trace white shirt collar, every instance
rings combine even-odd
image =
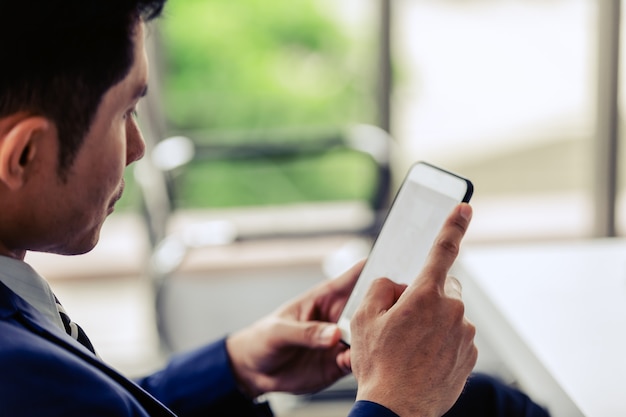
[[[57,310],[55,297],[47,281],[42,277],[29,265],[23,261],[3,256],[0,256],[0,281],[10,289],[34,307],[41,313],[62,329],[64,329],[63,324]]]

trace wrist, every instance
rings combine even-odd
[[[371,390],[361,390],[360,386],[357,392],[356,401],[371,402],[386,408],[394,413],[399,417],[439,417],[442,415],[436,409],[435,405],[424,404],[418,399],[419,393],[413,392],[402,392],[394,388],[385,389],[379,386],[375,389]]]
[[[234,377],[238,390],[246,397],[252,401],[266,393],[258,388],[255,382],[254,374],[245,363],[244,355],[239,347],[240,344],[236,334],[229,336],[226,340],[226,348],[229,359],[231,371]]]

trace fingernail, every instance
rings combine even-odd
[[[461,204],[459,210],[459,215],[465,220],[470,220],[472,216],[472,211],[471,207],[467,204]]]
[[[335,325],[328,325],[320,332],[319,337],[321,342],[324,343],[329,343],[333,341],[335,335],[337,330],[337,326]]]

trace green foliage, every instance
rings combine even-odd
[[[316,1],[306,0],[239,1],[225,0],[180,0],[169,3],[162,25],[166,71],[164,97],[167,117],[174,129],[218,129],[314,125],[337,125],[356,120],[363,122],[371,121],[373,109],[371,94],[371,82],[367,82],[368,72],[363,70],[364,66],[351,61],[351,42],[336,21],[318,8]]]
[[[373,197],[376,180],[376,168],[372,160],[362,154],[343,150],[330,152],[319,155],[294,158],[262,158],[251,160],[219,160],[201,164],[193,164],[191,169],[185,170],[177,180],[179,192],[176,197],[178,207],[217,207],[244,206],[264,204],[275,205],[306,201],[367,200]]]
[[[235,1],[231,0],[175,0],[169,2],[159,28],[163,98],[163,105],[169,130],[174,135],[196,131],[193,140],[213,144],[216,139],[210,132],[262,131],[268,128],[319,126],[343,127],[351,123],[371,123],[374,117],[373,83],[371,79],[373,62],[365,65],[356,58],[354,40],[350,39],[338,22],[314,0]],[[178,178],[177,204],[183,207],[218,207],[288,203],[302,201],[361,199],[368,200],[374,194],[375,170],[369,158],[353,153],[330,152],[319,155],[284,158],[254,158],[246,160],[215,160],[191,163]],[[235,143],[256,140],[254,135],[242,135]],[[303,135],[294,135],[291,141],[301,140]]]

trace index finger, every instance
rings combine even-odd
[[[432,247],[427,258],[421,273],[416,281],[434,280],[443,290],[448,272],[458,255],[462,238],[463,238],[468,227],[472,216],[472,208],[466,203],[460,203],[447,218]]]

